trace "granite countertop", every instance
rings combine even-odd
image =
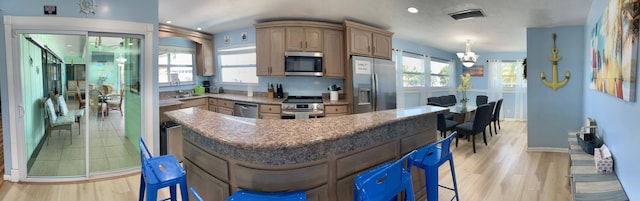
[[[357,114],[315,119],[253,119],[226,115],[196,108],[188,108],[165,112],[168,117],[194,131],[225,144],[242,148],[277,149],[299,147],[343,137],[375,127],[418,116],[428,114],[446,112],[447,108],[432,106],[419,106],[415,107]]]
[[[182,125],[184,138],[188,139],[213,152],[242,161],[246,161],[256,164],[274,165],[295,164],[325,159],[330,156],[348,152],[357,149],[365,147],[400,136],[424,126],[425,121],[432,121],[436,119],[433,115],[447,111],[449,109],[435,106],[420,106],[414,107],[340,116],[311,119],[256,119],[231,116],[196,108],[187,108],[165,112],[168,117]]]
[[[281,104],[285,99],[283,98],[279,99],[273,98],[269,98],[261,96],[255,96],[249,97],[245,95],[231,94],[206,94],[202,95],[197,95],[189,97],[181,98],[177,98],[159,99],[159,107],[162,107],[182,104],[181,101],[201,98],[209,98],[207,97],[222,99],[226,99],[235,101],[244,102],[263,104]],[[324,99],[323,102],[324,105],[349,105],[345,100],[331,101],[328,99]]]

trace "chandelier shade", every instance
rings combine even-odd
[[[461,61],[464,67],[472,67],[479,57],[480,56],[471,51],[470,45],[470,41],[468,40],[466,44],[465,52],[460,52],[456,54]]]

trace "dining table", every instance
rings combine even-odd
[[[455,122],[463,123],[467,121],[472,118],[477,108],[477,107],[474,101],[474,103],[466,102],[468,103],[456,103],[455,105],[447,107],[449,110],[449,112],[454,114],[453,119],[451,120],[457,121]]]

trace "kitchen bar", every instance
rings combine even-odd
[[[437,140],[436,117],[438,113],[447,112],[446,108],[430,106],[417,107],[388,110],[326,118],[286,120],[276,119],[253,119],[230,116],[196,108],[188,108],[164,113],[171,119],[183,125],[185,166],[189,186],[194,187],[205,200],[223,200],[238,189],[247,189],[267,192],[301,190],[307,191],[308,200],[352,200],[353,180],[356,175],[381,163],[393,160],[412,150]],[[418,187],[424,185],[424,175],[419,169],[413,169],[414,186]]]

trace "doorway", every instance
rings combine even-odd
[[[27,178],[49,179],[90,177],[91,175],[115,173],[139,168],[140,162],[137,140],[141,132],[141,119],[140,72],[143,42],[143,36],[138,35],[87,32],[70,34],[20,33],[19,51],[21,80],[22,101],[24,105],[24,146]],[[79,114],[72,117],[73,122],[56,122],[62,119],[68,119],[62,105],[67,105],[67,114]]]

